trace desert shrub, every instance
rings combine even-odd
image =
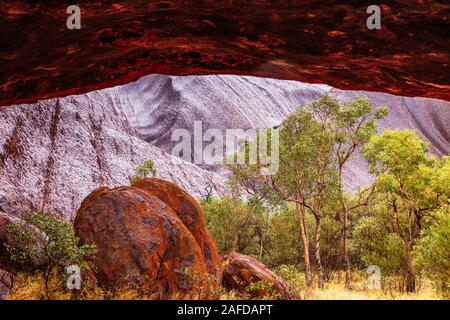
[[[129,179],[130,183],[132,184],[139,180],[144,179],[146,179],[150,174],[152,178],[156,177],[157,172],[153,162],[152,160],[145,160],[136,168],[136,172],[135,175],[130,178]]]
[[[40,212],[29,212],[22,215],[22,221],[8,225],[7,230],[13,240],[14,246],[5,246],[10,255],[11,260],[23,270],[29,273],[40,272],[44,280],[44,294],[48,296],[51,286],[50,281],[59,275],[61,284],[66,284],[66,277],[65,268],[71,265],[76,265],[82,270],[90,267],[86,260],[94,255],[96,250],[94,245],[83,245],[79,246],[79,239],[75,236],[73,228],[69,223]],[[38,266],[33,262],[39,261]]]
[[[259,253],[258,229],[262,224],[260,212],[249,213],[245,202],[231,197],[224,197],[220,198],[213,198],[201,203],[202,209],[205,215],[208,229],[216,243],[221,254],[226,254],[234,249],[239,252],[253,256],[258,257]]]
[[[263,300],[276,300],[281,298],[280,294],[276,288],[275,288],[274,284],[266,280],[259,280],[261,281],[254,282],[249,285],[245,288],[245,292],[248,296],[248,298],[252,299],[257,298]]]
[[[216,276],[209,274],[201,274],[194,271],[192,267],[185,267],[174,270],[179,275],[178,286],[186,292],[188,292],[187,294],[180,297],[182,299],[192,300],[197,299],[214,298],[221,293],[216,288]]]
[[[406,268],[408,256],[407,249],[402,239],[394,232],[390,230],[382,216],[374,216],[370,217],[362,217],[358,222],[353,231],[353,235],[352,242],[360,256],[365,269],[371,265],[379,266],[384,276],[390,276],[397,275],[406,276],[407,270]]]
[[[297,267],[293,265],[280,265],[275,271],[276,275],[277,274],[287,281],[289,287],[290,293],[289,291],[290,296],[295,299],[300,298],[305,295],[308,289],[307,287],[305,274],[299,271]]]
[[[300,230],[295,213],[295,208],[289,205],[285,205],[279,210],[272,213],[270,217],[267,237],[265,249],[263,257],[263,263],[270,267],[276,267],[282,265],[296,265],[302,263],[302,245],[300,237]]]
[[[423,232],[414,249],[414,257],[415,255],[414,265],[417,270],[433,281],[437,289],[445,298],[450,299],[450,212],[442,210],[435,215],[435,220],[429,229]]]

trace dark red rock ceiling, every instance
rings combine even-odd
[[[373,90],[402,95],[431,97],[450,100],[449,88],[450,8],[447,1],[415,1],[409,0],[382,2],[382,29],[370,31],[366,27],[366,7],[375,1],[278,1],[274,0],[180,1],[76,1],[82,9],[82,29],[70,31],[66,27],[66,1],[23,1],[0,0],[0,105],[34,101],[38,99],[84,92],[128,82],[150,73],[161,73],[177,75],[227,73],[253,75],[313,82],[325,83],[339,88]]]

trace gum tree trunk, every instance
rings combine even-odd
[[[316,221],[315,240],[315,256],[317,264],[318,276],[318,288],[320,289],[324,289],[324,276],[323,267],[321,261],[320,245],[321,231],[321,219],[320,217],[316,217]]]
[[[348,290],[352,289],[351,288],[351,264],[349,254],[349,230],[348,213],[346,208],[344,208],[343,223],[343,241],[344,251],[345,273],[345,288]]]
[[[303,245],[303,253],[305,269],[306,279],[306,283],[308,287],[312,287],[312,278],[310,262],[309,247],[309,242],[306,222],[304,208],[300,204],[296,203],[296,213],[298,221],[300,228],[301,238]]]

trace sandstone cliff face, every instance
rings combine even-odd
[[[229,75],[175,77],[162,75],[151,75],[142,78],[138,81],[105,90],[115,97],[114,101],[126,116],[130,124],[145,140],[153,143],[164,150],[170,151],[174,144],[170,140],[170,135],[173,130],[179,128],[193,129],[193,122],[201,119],[204,128],[217,128],[221,130],[235,128],[261,128],[279,125],[295,109],[316,99],[321,95],[326,93],[341,100],[347,100],[366,95],[376,106],[383,104],[389,107],[390,115],[379,123],[380,131],[386,128],[413,129],[430,142],[432,151],[439,155],[450,153],[450,102],[436,99],[403,97],[390,94],[364,91],[347,91],[336,89],[326,85],[312,84],[276,79]]]
[[[160,75],[151,75],[129,84],[80,95],[0,108],[0,209],[9,214],[13,214],[32,209],[43,210],[72,220],[83,198],[93,190],[102,186],[113,187],[126,184],[138,164],[147,158],[154,161],[159,177],[174,182],[195,197],[199,198],[204,187],[211,185],[216,193],[220,193],[226,180],[222,170],[208,171],[168,154],[173,146],[170,137],[172,130],[179,128],[192,129],[194,121],[203,121],[204,129],[258,128],[278,125],[298,106],[312,101],[324,93],[343,99],[348,99],[360,95],[367,95],[375,105],[384,104],[390,107],[390,115],[379,123],[381,130],[385,128],[409,128],[415,130],[431,143],[431,151],[439,155],[448,154],[450,150],[450,102],[432,99],[399,97],[387,94],[337,90],[325,85],[313,85],[290,81],[238,76],[198,76],[176,77]],[[371,178],[362,159],[356,158],[346,169],[346,187],[352,190],[370,182]]]
[[[72,220],[83,198],[93,190],[101,186],[112,187],[127,184],[129,177],[133,175],[138,164],[147,159],[151,159],[157,168],[159,177],[172,181],[195,196],[200,196],[199,191],[205,186],[210,185],[217,191],[223,188],[224,178],[211,172],[205,171],[196,166],[169,155],[158,148],[138,138],[121,110],[116,108],[112,100],[116,98],[107,92],[94,92],[84,95],[43,101],[36,104],[1,107],[0,113],[0,210],[13,215],[28,210],[42,210]]]
[[[316,99],[321,95],[326,93],[341,100],[349,100],[361,96],[367,96],[375,106],[383,104],[389,107],[389,116],[378,123],[380,132],[386,128],[415,130],[422,138],[429,141],[431,151],[438,155],[450,154],[450,102],[435,99],[402,97],[389,94],[363,91],[344,91],[325,85],[307,84],[294,81],[287,81],[266,78],[248,77],[228,75],[175,77],[159,75],[150,75],[127,85],[109,89],[112,95],[120,97],[120,107],[126,115],[132,127],[146,140],[166,151],[170,152],[175,143],[170,140],[171,131],[178,128],[185,128],[192,132],[194,121],[201,120],[203,124],[203,130],[214,128],[222,130],[237,128],[262,128],[280,125],[285,118],[299,106],[304,105]],[[354,190],[371,182],[372,178],[367,172],[366,163],[358,156],[345,169],[345,184],[348,189]],[[218,170],[218,168],[203,166],[208,169]]]

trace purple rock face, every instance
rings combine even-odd
[[[227,75],[181,77],[157,75],[149,75],[126,85],[58,99],[44,100],[34,104],[4,106],[0,110],[0,209],[9,214],[17,214],[26,210],[44,210],[72,221],[83,198],[96,188],[103,186],[111,187],[128,184],[138,165],[145,159],[151,159],[154,163],[159,177],[176,183],[195,197],[200,198],[205,187],[211,186],[216,194],[223,192],[227,178],[227,171],[220,167],[199,166],[185,161],[170,154],[175,143],[170,140],[173,129],[182,128],[192,131],[194,121],[202,121],[205,129],[261,128],[279,125],[294,110],[326,93],[343,100],[365,95],[376,105],[383,104],[389,106],[390,115],[379,123],[379,128],[407,128],[415,130],[423,138],[429,141],[433,154],[442,155],[450,153],[450,102],[434,99],[400,97],[388,94],[358,91],[343,91],[324,85],[314,85],[291,81]],[[367,172],[366,163],[357,156],[346,169],[345,185],[350,191],[369,183],[372,178]]]

